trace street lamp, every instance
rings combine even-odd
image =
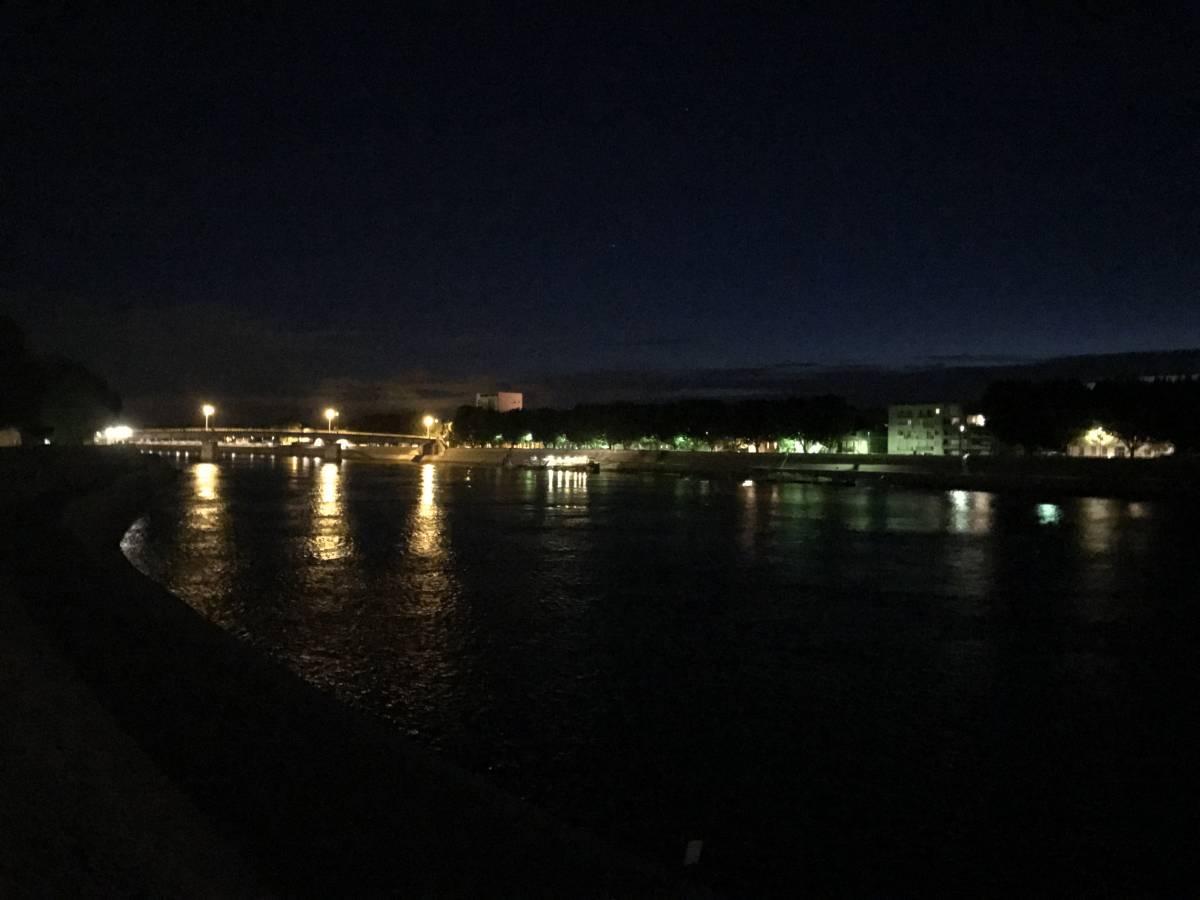
[[[210,430],[209,421],[210,417],[214,415],[216,411],[214,406],[207,403],[202,406],[201,411],[204,417],[205,423],[205,431]]]
[[[332,408],[328,408],[323,412],[328,422],[328,429],[331,433],[333,430],[333,420],[338,417],[339,414],[337,410]]]
[[[426,430],[426,437],[430,438],[430,430],[437,420],[434,416],[427,414],[422,421]]]

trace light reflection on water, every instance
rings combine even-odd
[[[1112,673],[1121,662],[1097,627],[1137,620],[1155,596],[1146,576],[1186,562],[1158,554],[1154,538],[1165,521],[1157,504],[1087,499],[1042,500],[967,491],[929,492],[584,473],[317,463],[294,458],[276,466],[260,460],[190,466],[175,495],[127,534],[123,547],[133,562],[222,625],[277,655],[301,674],[390,717],[431,745],[555,810],[622,835],[653,836],[692,828],[692,815],[721,823],[736,808],[740,840],[785,848],[800,839],[789,824],[806,803],[821,803],[806,785],[821,777],[851,797],[862,785],[839,782],[843,755],[887,760],[904,753],[918,772],[939,764],[970,769],[972,748],[988,745],[990,724],[1007,721],[982,703],[1009,669],[1020,679],[1081,678],[1083,671]],[[1076,689],[1056,682],[1032,686],[1033,693]]]
[[[316,559],[328,562],[342,559],[349,555],[351,544],[344,512],[340,487],[341,470],[339,464],[325,463],[319,467],[319,477],[313,487],[317,495],[312,523],[312,534],[309,541],[310,552]]]
[[[216,464],[207,462],[196,463],[193,470],[196,496],[200,501],[212,501],[217,499],[217,488],[220,471]]]
[[[1046,525],[1056,525],[1062,520],[1062,511],[1059,505],[1052,503],[1040,503],[1037,507],[1037,515],[1039,524]]]
[[[435,464],[424,464],[421,470],[421,490],[412,527],[411,549],[419,556],[429,558],[440,556],[442,552],[440,515],[435,503],[437,474]]]

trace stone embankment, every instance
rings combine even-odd
[[[13,661],[0,685],[0,893],[5,896],[88,895],[173,896],[520,896],[524,897],[707,896],[708,891],[567,825],[424,750],[386,723],[336,701],[217,627],[131,566],[118,549],[119,538],[147,503],[158,479],[174,477],[173,470],[155,460],[116,449],[64,456],[0,453],[5,550],[0,557],[0,620],[7,625],[0,648]]]

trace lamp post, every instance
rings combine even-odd
[[[436,423],[437,419],[433,416],[428,414],[424,416],[422,421],[425,427],[427,440],[430,436],[431,427]]]
[[[204,426],[206,431],[211,430],[209,422],[211,416],[215,414],[216,410],[214,406],[206,403],[202,406],[201,411],[204,417]]]
[[[328,429],[331,433],[333,430],[333,421],[337,418],[339,414],[337,410],[332,408],[328,408],[323,412],[328,422]]]

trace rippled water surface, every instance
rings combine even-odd
[[[1091,874],[1120,880],[1133,855],[1164,844],[1162,818],[1172,810],[1167,772],[1184,764],[1171,707],[1190,680],[1197,588],[1194,515],[1171,504],[730,482],[660,476],[532,472],[240,458],[228,463],[186,465],[179,483],[127,535],[123,548],[134,563],[214,621],[330,691],[387,716],[417,739],[567,818],[649,856],[677,864],[688,839],[704,839],[701,867],[718,886],[755,893],[928,884],[995,885],[1035,861],[1086,860]]]

